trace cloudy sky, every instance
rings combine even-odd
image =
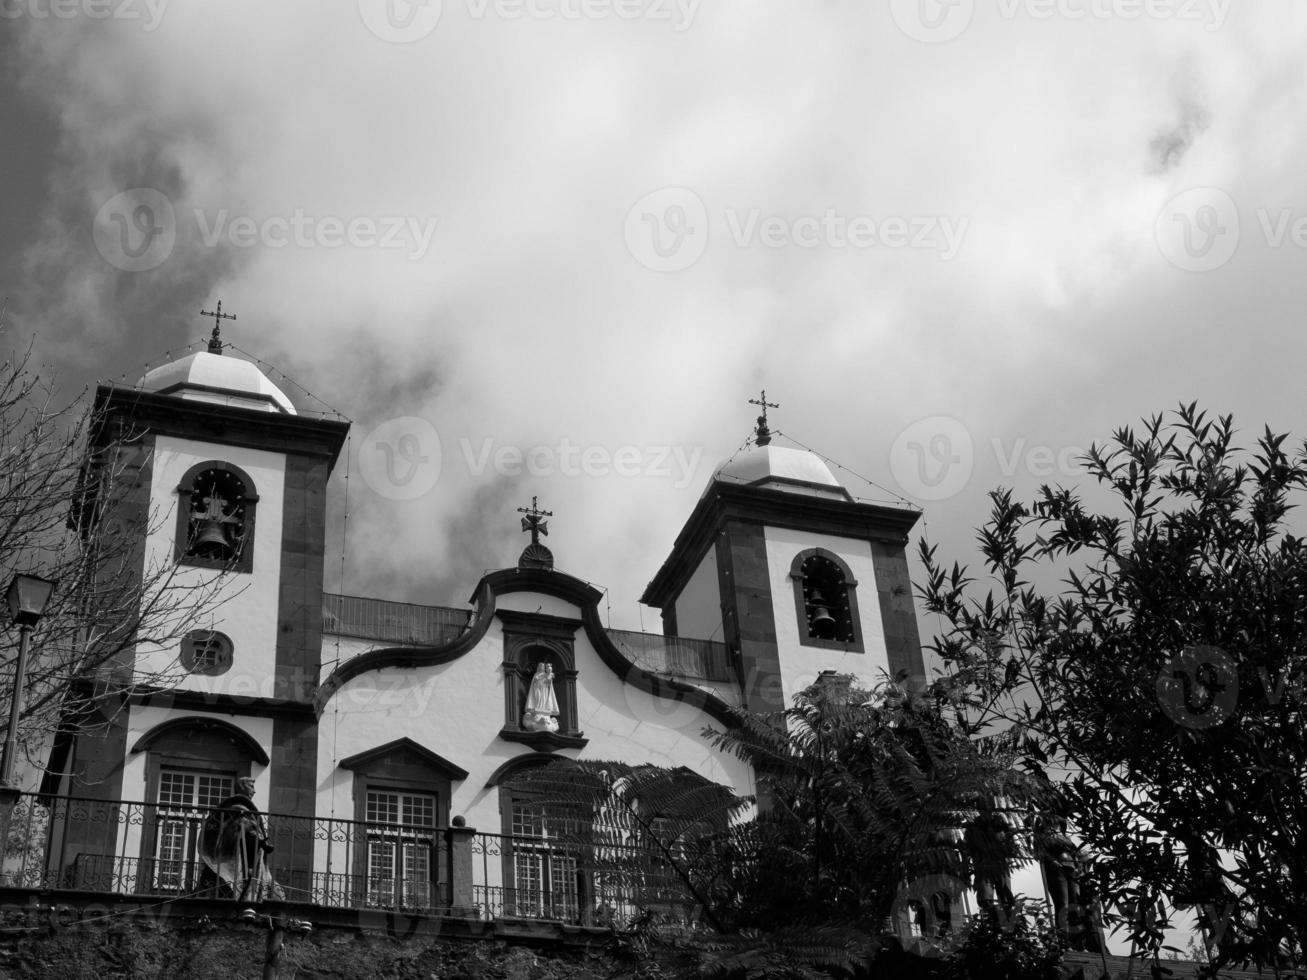
[[[1307,257],[1306,7],[1280,0],[877,0],[354,0],[333,4],[221,0],[0,0],[0,286],[14,333],[31,335],[70,393],[98,379],[130,381],[208,334],[200,308],[236,313],[223,336],[302,385],[283,385],[303,409],[339,411],[356,424],[338,475],[327,588],[415,601],[461,604],[484,569],[512,565],[524,543],[515,509],[540,496],[558,566],[608,590],[612,626],[656,628],[657,617],[636,602],[713,470],[748,437],[760,388],[775,402],[773,429],[834,459],[855,496],[922,506],[929,537],[965,560],[990,487],[1076,481],[1075,454],[1116,427],[1194,399],[1258,432],[1263,422],[1301,434],[1302,296]],[[345,475],[350,519],[341,563]]]

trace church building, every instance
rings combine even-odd
[[[138,645],[121,694],[108,694],[95,735],[69,729],[53,746],[42,791],[95,806],[139,807],[140,819],[73,821],[55,829],[51,863],[73,885],[168,893],[194,886],[199,810],[234,794],[239,779],[251,777],[276,845],[269,862],[287,897],[327,905],[336,900],[421,907],[435,905],[451,869],[435,834],[451,827],[477,831],[477,906],[485,914],[578,917],[587,900],[573,867],[548,848],[549,816],[508,787],[509,775],[556,757],[682,767],[746,795],[756,791],[749,765],[709,744],[703,729],[724,727],[731,709],[778,710],[825,672],[849,675],[868,687],[892,676],[924,674],[905,548],[918,512],[856,501],[817,454],[771,444],[764,411],[752,445],[716,469],[666,556],[648,556],[650,582],[641,601],[661,611],[661,635],[608,629],[601,622],[599,590],[557,567],[541,539],[548,515],[532,503],[521,520],[531,540],[515,563],[468,582],[469,606],[453,609],[323,592],[328,484],[347,440],[348,423],[306,415],[254,364],[231,355],[215,331],[208,348],[150,370],[135,386],[100,385],[93,449],[121,438],[130,477],[112,505],[127,527],[142,528],[141,568],[174,563],[176,586],[221,579],[222,596],[176,647]],[[602,579],[608,558],[600,554],[584,572]]]

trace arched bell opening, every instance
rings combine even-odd
[[[804,644],[861,651],[855,581],[845,563],[832,553],[819,549],[808,549],[795,557],[791,570],[791,577],[794,583],[797,624],[800,642]]]

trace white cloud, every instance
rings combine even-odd
[[[1234,10],[1220,31],[1180,21],[1006,18],[982,4],[968,30],[946,45],[913,41],[876,5],[723,2],[699,7],[686,31],[658,21],[504,19],[445,0],[439,24],[420,42],[390,45],[371,33],[353,5],[169,4],[155,32],[128,22],[22,20],[25,87],[57,108],[62,125],[43,236],[28,245],[29,309],[39,309],[54,356],[92,370],[125,349],[136,363],[204,334],[190,307],[221,297],[241,319],[225,333],[369,428],[391,416],[428,418],[446,447],[445,470],[429,497],[400,505],[352,487],[348,583],[380,582],[426,601],[460,601],[483,568],[512,563],[520,549],[513,510],[536,492],[556,514],[550,542],[563,568],[612,587],[614,624],[633,625],[636,601],[717,460],[735,450],[753,419],[745,399],[764,386],[782,405],[775,426],[892,488],[887,450],[903,426],[932,414],[959,417],[982,444],[994,437],[1078,444],[1182,396],[1289,423],[1298,332],[1274,335],[1283,352],[1269,364],[1227,342],[1232,310],[1249,323],[1289,311],[1306,255],[1245,241],[1228,267],[1195,277],[1166,265],[1152,238],[1158,208],[1183,188],[1218,184],[1250,209],[1302,201],[1299,48],[1305,15],[1285,3]],[[955,259],[916,249],[735,246],[725,223],[728,208],[793,219],[813,215],[967,219],[966,236]],[[462,438],[504,446],[679,447],[704,454],[688,488],[661,477],[475,477],[452,455]],[[205,245],[202,232],[219,212],[261,223],[271,218],[436,220],[426,251],[341,246]],[[107,265],[91,243],[90,218],[116,192],[142,185],[167,193],[178,213],[177,246],[157,271],[128,274]],[[636,262],[622,239],[624,215],[641,196],[666,185],[691,188],[706,204],[711,232],[703,257],[680,273],[655,273]],[[1005,477],[992,459],[980,460],[964,496],[931,506],[930,520],[965,557],[984,489]],[[1185,144],[1159,169],[1154,141],[1179,133]]]

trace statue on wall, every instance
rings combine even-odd
[[[1070,948],[1098,953],[1103,950],[1097,898],[1091,881],[1085,880],[1085,857],[1068,835],[1065,819],[1056,818],[1049,827],[1042,828],[1037,837],[1038,852],[1050,898],[1053,904],[1056,928],[1067,937]]]
[[[552,664],[542,661],[537,667],[531,684],[521,725],[525,730],[555,732],[559,730],[559,708],[554,689],[554,676]]]
[[[995,804],[981,812],[964,830],[964,850],[969,861],[978,898],[982,906],[993,906],[997,904],[1005,911],[1013,909],[1015,898],[1011,885],[1010,868],[1016,864],[1021,853],[1006,815]]]
[[[209,813],[202,826],[198,851],[206,871],[200,884],[220,897],[233,897],[240,901],[284,900],[284,894],[280,886],[274,881],[267,865],[267,854],[273,850],[264,817],[253,800],[255,780],[245,777],[238,780],[239,791],[221,802]]]

